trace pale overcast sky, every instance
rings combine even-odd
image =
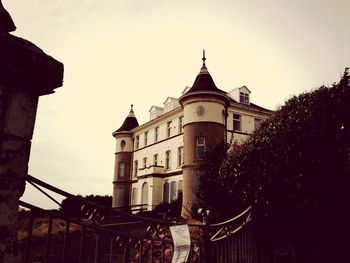
[[[274,109],[293,95],[338,81],[345,67],[350,65],[350,1],[346,0],[262,0],[258,1],[240,0],[200,0],[47,0],[3,0],[3,4],[10,13],[17,27],[13,34],[27,39],[64,64],[65,68],[64,85],[54,94],[40,98],[30,160],[29,173],[34,176],[72,193],[111,195],[114,161],[114,140],[110,133],[120,127],[132,103],[139,123],[147,122],[151,105],[162,105],[167,96],[179,97],[185,86],[191,86],[201,66],[202,49],[206,50],[208,69],[219,88],[227,91],[245,84],[252,92],[252,101],[266,108]],[[55,206],[28,186],[23,199],[47,207]]]

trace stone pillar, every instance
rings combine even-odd
[[[0,262],[16,262],[16,248],[15,244],[16,236],[16,229],[18,206],[18,202],[24,191],[25,187],[25,177],[27,173],[31,142],[34,126],[38,100],[38,96],[27,94],[17,89],[6,87],[0,84],[0,164]]]
[[[16,249],[16,238],[17,214],[19,207],[18,202],[24,191],[25,187],[25,177],[27,173],[31,142],[34,126],[39,96],[52,93],[54,89],[62,85],[63,75],[63,65],[46,54],[39,48],[30,42],[8,33],[15,30],[14,24],[10,16],[3,7],[0,0],[0,115],[0,262],[12,263],[20,262]]]

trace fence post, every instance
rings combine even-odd
[[[201,250],[201,254],[200,259],[201,257],[201,262],[206,263],[212,263],[211,243],[210,238],[210,230],[208,217],[209,217],[210,210],[208,210],[200,208],[197,213],[202,215],[202,222],[204,227],[203,230],[203,246]]]

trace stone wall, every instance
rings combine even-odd
[[[25,177],[28,171],[28,164],[30,153],[31,141],[34,128],[36,114],[39,96],[52,93],[54,89],[62,85],[63,77],[63,64],[48,56],[44,52],[29,41],[13,36],[8,32],[16,29],[11,18],[2,5],[0,0],[0,19],[1,23],[0,28],[0,262],[12,263],[16,262],[20,262],[16,249],[16,237],[18,202],[25,189]]]

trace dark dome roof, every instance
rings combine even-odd
[[[219,90],[216,86],[211,76],[208,72],[204,73],[203,74],[202,72],[198,74],[191,88],[188,92],[203,91],[219,91]]]
[[[119,129],[118,129],[114,132],[113,133],[113,137],[116,133],[121,132],[128,132],[135,128],[135,127],[139,126],[138,122],[134,114],[133,109],[133,105],[131,105],[131,109],[128,115]]]

